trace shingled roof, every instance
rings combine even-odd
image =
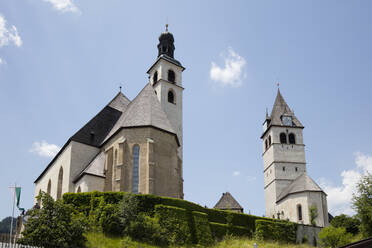
[[[220,199],[214,207],[214,208],[218,209],[227,210],[238,210],[242,212],[243,212],[243,208],[229,192],[225,192],[227,193],[223,193],[221,198]]]
[[[108,140],[111,136],[121,128],[130,127],[135,127],[152,126],[176,135],[176,133],[173,129],[165,113],[162,108],[153,88],[150,84],[147,84],[137,96],[129,105],[125,113],[121,116],[112,129],[107,137],[104,142]]]
[[[278,195],[277,202],[278,202],[285,198],[286,197],[291,194],[297,193],[310,191],[311,192],[324,192],[310,177],[310,176],[305,172],[299,176],[290,184],[285,188],[279,196]]]
[[[281,119],[282,115],[287,115],[292,117],[292,119],[294,126],[299,127],[304,127],[301,123],[297,118],[292,110],[291,110],[286,102],[283,97],[279,89],[278,89],[276,98],[273,107],[270,117],[270,124],[268,125],[278,125],[283,126],[282,121]]]
[[[96,176],[104,178],[105,176],[104,172],[104,168],[106,157],[106,156],[105,152],[101,152],[97,154],[97,155],[82,171],[78,176],[74,178],[73,183],[75,183],[85,174]]]

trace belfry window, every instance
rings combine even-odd
[[[173,70],[169,70],[168,73],[168,81],[174,83],[175,83],[175,74]]]
[[[289,143],[291,144],[295,144],[296,143],[295,140],[295,135],[292,133],[290,133],[288,137],[289,139]]]
[[[155,84],[158,80],[158,74],[156,70],[153,76],[153,84]]]
[[[58,179],[57,188],[57,199],[60,199],[62,195],[62,191],[63,179],[63,168],[61,167],[59,171]]]
[[[269,149],[268,148],[268,140],[266,138],[265,143],[265,150]]]
[[[269,134],[268,141],[268,146],[272,145],[271,144],[271,136]]]
[[[168,93],[168,102],[175,104],[175,98],[174,93],[170,90]]]
[[[300,222],[302,219],[302,207],[299,203],[299,205],[297,205],[297,209],[298,219]]]
[[[132,193],[138,193],[139,175],[139,155],[140,149],[139,145],[134,145],[133,148],[133,166],[132,183]]]
[[[287,137],[285,133],[280,133],[280,143],[283,144],[287,144]]]

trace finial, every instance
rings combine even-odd
[[[280,88],[280,84],[278,80],[277,82],[277,84],[278,90]]]
[[[122,86],[119,86],[119,90],[121,93],[122,89]]]
[[[168,23],[166,23],[166,32],[168,32]]]

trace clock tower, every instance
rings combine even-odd
[[[264,124],[264,129],[261,138],[263,142],[264,183],[265,198],[266,206],[266,216],[277,218],[281,211],[278,207],[277,202],[282,192],[298,177],[303,173],[306,172],[305,147],[303,140],[303,126],[289,107],[278,89],[276,98],[270,117],[266,112],[266,118]]]

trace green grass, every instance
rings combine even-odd
[[[87,233],[86,236],[88,240],[87,243],[87,248],[159,248],[159,246],[155,246],[142,243],[136,242],[126,237],[124,238],[108,237],[101,233]],[[305,245],[300,245],[284,244],[269,242],[261,241],[257,241],[249,239],[237,238],[228,238],[218,243],[210,248],[253,248],[253,244],[257,242],[258,248],[312,248],[311,246]],[[193,246],[172,246],[172,248],[182,248],[201,247],[195,245]]]

